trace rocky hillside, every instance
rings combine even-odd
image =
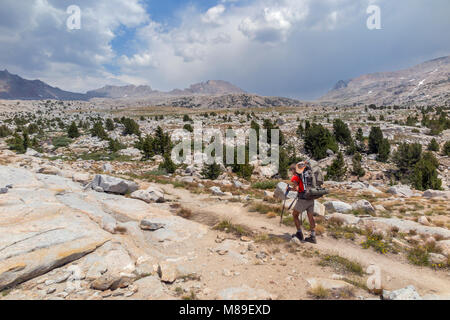
[[[391,72],[383,72],[364,75],[357,78],[346,81],[340,80],[331,91],[318,100],[324,104],[352,105],[357,104],[398,105],[423,104],[450,104],[450,56],[448,56],[428,61],[408,69]]]
[[[170,92],[171,94],[184,95],[213,95],[234,94],[238,94],[245,93],[245,91],[234,85],[228,82],[220,80],[210,80],[208,81],[191,85],[188,89],[182,90],[176,89]]]
[[[14,75],[5,70],[0,72],[0,99],[33,100],[49,99],[64,100],[85,100],[86,96],[82,94],[64,91],[56,87],[53,87],[39,80],[26,80],[17,75]]]
[[[167,106],[191,108],[205,108],[210,109],[233,108],[262,107],[294,106],[302,106],[302,102],[294,99],[279,97],[266,97],[248,94],[226,94],[224,95],[214,95],[216,96],[198,95],[184,96],[177,98],[172,98],[159,103],[158,106]]]

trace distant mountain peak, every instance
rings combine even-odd
[[[20,76],[9,73],[7,69],[0,71],[0,99],[11,99],[34,100],[47,99],[70,100],[86,100],[86,96],[83,94],[64,91],[56,87],[53,87],[39,80],[27,80],[20,77]]]
[[[427,61],[407,69],[389,72],[381,72],[363,75],[345,82],[341,80],[326,95],[319,99],[319,102],[325,104],[348,105],[368,104],[387,105],[400,105],[427,104],[431,103],[442,104],[450,103],[450,56],[446,56]]]

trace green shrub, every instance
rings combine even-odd
[[[388,139],[383,139],[379,146],[378,151],[377,160],[382,162],[386,162],[389,158],[390,152],[391,147],[389,142]]]
[[[122,144],[116,139],[109,139],[109,143],[108,148],[110,151],[114,153],[125,148],[126,147]]]
[[[13,133],[12,132],[6,125],[1,125],[0,128],[0,138],[4,138],[9,136]]]
[[[428,145],[428,150],[430,151],[439,152],[440,147],[435,138],[434,137]]]
[[[423,155],[421,159],[415,166],[412,175],[411,179],[413,184],[416,189],[421,190],[433,189],[434,190],[440,190],[442,185],[442,181],[438,177],[437,169],[439,165],[438,161],[431,152],[428,152]]]
[[[105,126],[107,131],[113,131],[115,128],[114,122],[109,118],[106,121],[106,122]]]
[[[380,128],[381,127],[372,127],[369,137],[369,152],[373,154],[378,154],[379,152],[380,145],[382,144],[384,137],[383,139],[383,134]]]
[[[205,164],[201,172],[201,175],[204,177],[202,178],[213,180],[217,179],[221,174],[222,172],[221,166],[215,162],[212,164]]]
[[[56,137],[52,139],[52,143],[55,148],[66,147],[72,143],[72,139],[66,136],[62,136],[60,137]]]
[[[95,123],[94,123],[93,127],[91,130],[91,134],[93,137],[97,137],[103,140],[107,140],[108,139],[108,135],[105,131],[102,122],[97,122]]]
[[[306,130],[305,135],[305,149],[314,159],[319,160],[323,159],[327,157],[327,150],[329,149],[334,152],[338,152],[338,147],[335,139],[328,129],[319,124],[312,124],[312,126]]]
[[[69,128],[67,133],[68,135],[68,137],[73,139],[79,137],[80,135],[78,128],[75,122],[72,122]]]
[[[415,265],[422,266],[428,266],[429,264],[429,255],[428,251],[424,248],[420,247],[417,248],[409,249],[407,257],[410,262]]]
[[[352,161],[353,165],[352,174],[353,174],[359,177],[363,177],[365,175],[365,171],[362,167],[361,163],[362,159],[362,157],[360,153],[355,153],[355,154]]]
[[[266,180],[268,181],[263,181],[254,183],[252,186],[252,188],[264,190],[270,190],[275,189],[278,183],[278,181],[276,180]]]
[[[351,133],[350,130],[347,125],[342,120],[338,119],[336,119],[333,124],[334,134],[336,141],[340,143],[345,145],[349,145],[351,143],[352,139]]]
[[[14,133],[13,137],[7,141],[7,143],[9,147],[9,149],[15,151],[19,153],[25,153],[26,151],[25,147],[24,146],[24,142],[23,137],[18,134],[19,133]]]
[[[126,135],[133,135],[140,136],[141,134],[139,125],[133,119],[129,118],[122,118],[122,120],[121,121],[124,126],[124,129],[123,134]]]
[[[448,156],[450,156],[450,141],[447,141],[444,145],[442,151],[443,155]]]
[[[329,180],[337,181],[341,181],[342,179],[345,175],[347,171],[347,168],[344,161],[343,154],[339,152],[336,158],[332,163],[327,169],[326,179]]]
[[[159,169],[162,170],[163,170],[169,174],[173,174],[176,170],[177,166],[175,164],[171,159],[169,154],[168,153],[164,155],[164,161],[159,165]]]

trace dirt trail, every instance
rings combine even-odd
[[[429,268],[411,265],[405,259],[393,254],[381,255],[370,249],[366,250],[349,240],[338,240],[325,236],[319,236],[317,245],[304,243],[303,246],[317,249],[322,253],[334,253],[346,258],[359,262],[365,267],[374,264],[381,268],[383,288],[390,290],[397,289],[413,284],[422,295],[431,294],[450,296],[450,273],[446,271],[435,271]],[[287,237],[294,232],[293,227],[279,226],[279,218],[271,219],[258,213],[248,211],[242,203],[234,203],[204,194],[194,194],[184,189],[178,189],[168,185],[161,185],[168,193],[174,196],[180,205],[193,211],[195,221],[211,225],[219,220],[230,219],[233,223],[243,225],[254,231]],[[311,265],[311,272],[322,267]]]

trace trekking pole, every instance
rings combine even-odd
[[[285,197],[285,199],[283,203],[283,207],[280,220],[280,227],[282,224],[283,216],[284,214],[286,201],[287,197]]]

